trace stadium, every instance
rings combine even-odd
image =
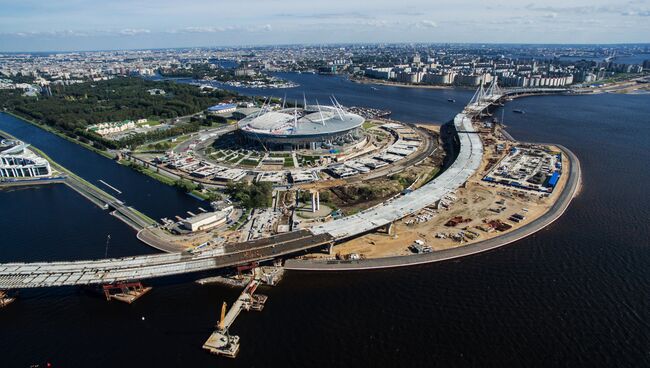
[[[365,119],[359,115],[348,112],[339,105],[330,106],[306,105],[304,108],[286,108],[274,111],[263,109],[239,121],[238,126],[238,133],[245,142],[261,144],[266,150],[293,150],[306,149],[310,150],[329,149],[348,145],[356,142],[364,138],[361,129]]]

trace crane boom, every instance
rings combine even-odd
[[[225,318],[227,306],[227,303],[224,301],[222,305],[220,319],[218,326],[218,329],[223,331],[225,328]]]

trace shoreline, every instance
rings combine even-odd
[[[131,166],[126,164],[121,161],[116,161],[116,156],[115,156],[108,152],[100,150],[90,145],[70,137],[56,129],[8,111],[1,111],[15,118],[30,124],[49,133],[51,133],[72,143],[76,144],[82,147],[113,161],[122,166],[130,168],[130,169],[166,185],[174,186],[174,184],[167,181],[162,177],[146,168],[142,168],[145,170],[140,171]],[[201,193],[194,191],[185,193],[203,201],[208,201],[209,198]]]
[[[563,215],[572,201],[580,192],[582,185],[582,175],[579,160],[576,155],[564,146],[554,144],[566,154],[570,162],[569,178],[560,196],[548,211],[530,223],[510,232],[497,237],[466,245],[431,253],[356,260],[308,260],[290,259],[286,261],[284,266],[286,270],[315,272],[322,271],[352,271],[375,270],[411,266],[419,265],[449,260],[473,255],[493,250],[520,240],[536,233],[551,225]]]
[[[25,186],[38,186],[48,184],[64,184],[97,206],[103,209],[108,209],[111,205],[115,209],[109,213],[121,220],[127,225],[137,231],[146,227],[145,223],[151,225],[157,222],[145,214],[131,207],[125,207],[120,200],[87,181],[55,161],[44,152],[30,143],[30,149],[49,162],[51,166],[65,176],[52,177],[38,181],[26,179],[8,182],[0,182],[0,188],[6,187]],[[0,135],[13,139],[18,139],[7,132],[0,130]],[[143,221],[143,222],[136,220],[132,217],[127,216],[130,214]]]
[[[352,78],[348,75],[348,80],[353,83],[369,85],[422,89],[447,90],[462,90],[473,91],[475,87],[452,85],[409,84],[379,79],[373,79],[365,77],[359,78]],[[650,93],[650,89],[645,88],[643,85],[631,85],[626,88],[621,87],[626,84],[633,82],[640,77],[632,77],[632,78],[625,80],[613,82],[608,86],[593,88],[581,88],[576,90],[586,93],[598,94],[601,93],[610,93],[630,95],[641,94],[646,94]],[[569,84],[568,86],[556,87],[559,88],[576,89]],[[527,88],[525,87],[514,87],[517,88]]]
[[[79,145],[93,152],[110,159],[115,159],[115,156],[108,152],[99,149],[89,144],[80,141],[68,136],[64,133],[56,129],[28,118],[22,116],[15,113],[11,111],[6,110],[1,112],[5,113],[17,119],[19,119],[37,127],[43,130],[56,135],[68,141]]]
[[[363,79],[349,78],[348,76],[348,80],[353,83],[372,85],[387,86],[408,88],[425,89],[453,90],[457,89],[460,90],[474,90],[473,88],[469,87],[450,85],[438,85],[416,84],[407,84],[396,82],[392,82],[376,79],[378,80],[363,77]]]

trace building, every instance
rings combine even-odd
[[[456,73],[452,72],[441,72],[443,73],[436,74],[430,73],[424,74],[422,79],[422,83],[430,84],[443,85],[450,85],[454,83],[456,77]]]
[[[96,124],[90,126],[86,128],[87,131],[91,131],[98,134],[102,136],[122,132],[126,130],[135,128],[135,122],[130,120],[126,120],[121,122],[111,122]]]
[[[0,177],[5,178],[19,178],[42,177],[46,177],[51,175],[51,170],[49,162],[28,149],[29,145],[17,140],[0,140]]]
[[[207,109],[208,113],[218,114],[222,114],[231,113],[235,111],[238,105],[234,104],[229,104],[221,103],[216,105],[212,106]]]
[[[378,79],[391,79],[395,78],[395,74],[392,67],[387,67],[383,68],[368,68],[363,72],[366,77]]]
[[[234,73],[236,77],[251,77],[256,75],[256,71],[254,69],[248,68],[237,68]]]
[[[219,211],[213,212],[208,212],[193,216],[182,220],[182,226],[186,229],[193,232],[198,231],[206,230],[222,224],[226,222],[231,211],[234,207],[230,206]]]
[[[304,108],[291,108],[274,111],[263,109],[257,114],[250,115],[238,122],[239,127],[238,134],[246,141],[263,145],[267,149],[281,150],[329,148],[341,146],[359,141],[363,136],[361,129],[365,119],[359,115],[348,112],[340,106],[332,106],[308,105]]]

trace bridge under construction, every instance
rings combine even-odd
[[[510,95],[566,92],[560,89],[518,89],[504,92],[499,89],[495,79],[487,89],[481,85],[468,105],[455,117],[453,122],[459,145],[458,155],[449,168],[436,178],[415,191],[405,194],[353,215],[310,228],[247,242],[227,244],[221,247],[197,253],[185,252],[82,261],[19,263],[0,264],[0,290],[77,285],[98,285],[134,281],[229,267],[268,260],[322,247],[328,247],[339,241],[358,236],[377,229],[390,227],[393,222],[412,214],[434,203],[461,186],[478,170],[483,154],[483,145],[472,124],[472,119]],[[125,207],[114,204],[114,208],[125,215],[130,214]]]

